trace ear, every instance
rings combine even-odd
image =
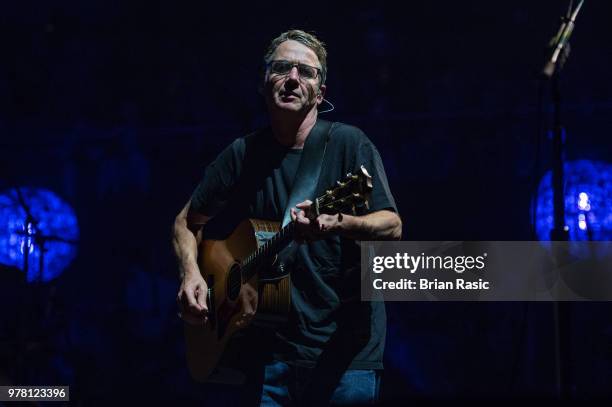
[[[326,91],[326,85],[321,85],[318,90],[316,98],[317,100],[317,105],[320,105],[323,101]]]

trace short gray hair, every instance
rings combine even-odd
[[[325,48],[325,44],[314,35],[301,30],[290,30],[285,32],[284,32],[274,39],[270,43],[264,57],[264,63],[267,65],[270,61],[277,47],[283,42],[290,40],[296,41],[312,49],[318,58],[321,65],[321,85],[325,83],[327,72],[327,52]]]

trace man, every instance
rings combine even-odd
[[[378,152],[368,138],[358,128],[338,123],[331,124],[317,118],[317,108],[323,101],[327,71],[325,47],[315,36],[299,30],[290,30],[273,39],[265,56],[265,73],[260,91],[265,98],[270,118],[270,127],[235,141],[210,164],[190,200],[177,217],[174,226],[174,247],[179,263],[182,281],[177,297],[183,320],[199,325],[207,322],[206,285],[196,262],[198,245],[204,224],[207,237],[214,236],[218,228],[214,221],[221,218],[239,220],[248,217],[282,221],[300,163],[303,149],[309,138],[326,133],[327,141],[322,160],[316,196],[347,173],[357,171],[362,164],[372,175],[373,187],[368,212],[357,216],[347,214],[321,215],[311,221],[308,215],[312,202],[306,198],[290,210],[291,221],[296,223],[297,243],[291,268],[291,312],[288,323],[272,334],[271,355],[263,368],[263,383],[259,389],[262,405],[309,404],[353,404],[372,403],[377,397],[385,331],[384,303],[359,302],[360,260],[357,240],[385,240],[401,238],[401,223]],[[240,294],[243,321],[246,325],[257,310],[257,292],[245,284]]]

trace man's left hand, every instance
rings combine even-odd
[[[316,240],[324,238],[336,232],[340,229],[339,214],[332,215],[324,214],[319,215],[316,219],[312,220],[307,216],[313,203],[312,201],[307,200],[295,206],[299,209],[291,208],[291,216],[293,221],[296,222],[296,234],[298,240]]]

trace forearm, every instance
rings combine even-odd
[[[181,279],[188,273],[194,272],[198,270],[197,265],[197,242],[196,238],[187,227],[180,224],[179,221],[176,221],[173,229],[173,245],[174,251],[177,261]]]
[[[336,232],[343,237],[358,240],[401,240],[402,224],[400,217],[394,212],[387,210],[381,210],[367,215],[359,216],[345,215],[343,214],[337,223],[337,228]]]
[[[198,245],[201,238],[201,227],[205,222],[205,220],[199,225],[191,223],[189,219],[189,202],[187,205],[176,218],[173,227],[173,235],[172,240],[174,252],[177,260],[181,279],[188,273],[194,273],[199,272],[197,261]]]

